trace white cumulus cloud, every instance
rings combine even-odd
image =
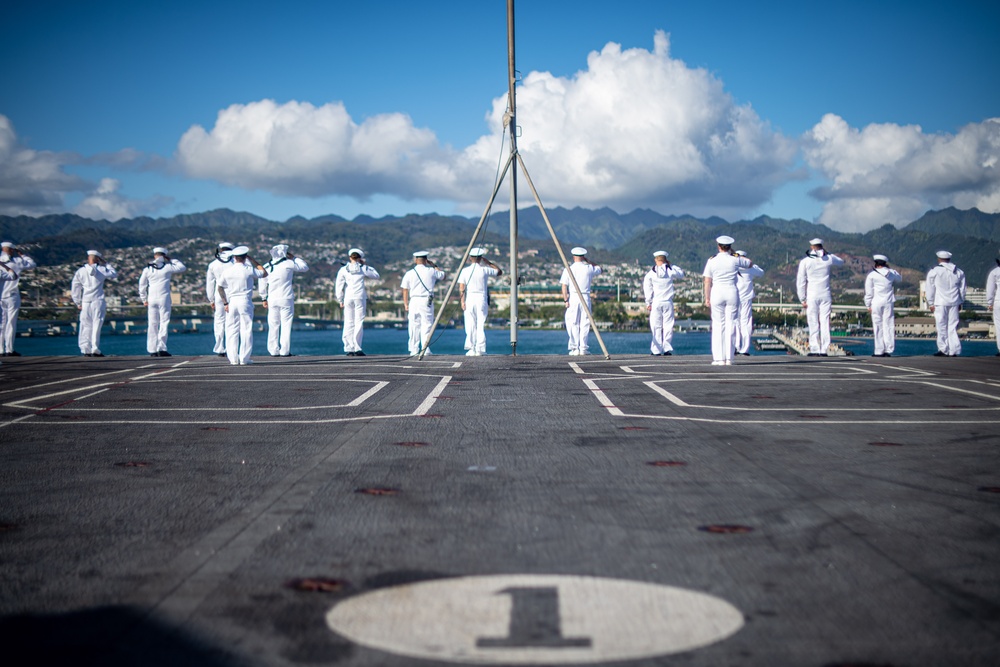
[[[115,178],[102,178],[97,187],[74,208],[73,212],[80,216],[97,220],[104,219],[111,221],[116,221],[125,218],[131,218],[157,210],[168,204],[171,200],[165,197],[154,197],[148,200],[132,199],[119,194],[121,183]]]
[[[952,206],[962,209],[975,207],[987,212],[1000,212],[1000,118],[964,126],[957,134],[927,134],[917,125],[873,124],[859,130],[851,127],[838,115],[828,114],[804,137],[803,150],[808,164],[829,181],[829,185],[815,189],[812,194],[825,203],[819,222],[842,231],[867,231],[888,223],[899,225],[912,221],[928,210]]]
[[[795,177],[796,143],[771,130],[749,106],[737,105],[724,90],[722,82],[703,69],[693,69],[670,56],[668,35],[657,31],[653,49],[623,49],[613,42],[588,56],[587,69],[567,79],[542,72],[529,73],[517,90],[518,124],[524,129],[518,146],[546,204],[606,206],[627,210],[646,206],[669,211],[713,214],[742,213],[767,201],[776,187]],[[355,122],[341,102],[318,106],[294,101],[280,104],[268,99],[221,110],[212,129],[194,125],[181,137],[175,157],[186,175],[249,189],[260,189],[284,195],[347,195],[362,199],[382,193],[408,199],[449,199],[469,208],[482,205],[492,181],[500,151],[507,94],[496,98],[487,117],[488,134],[460,152],[441,146],[432,131],[415,127],[409,117],[395,112]]]
[[[86,189],[87,185],[83,179],[67,173],[62,169],[65,165],[77,162],[78,158],[72,154],[33,150],[21,145],[11,122],[6,116],[0,114],[0,214],[13,215],[39,215],[62,212],[64,208],[63,198],[66,194]]]

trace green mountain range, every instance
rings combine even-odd
[[[887,254],[894,265],[924,272],[935,263],[935,251],[946,248],[954,253],[954,261],[968,273],[970,284],[981,285],[995,264],[1000,244],[1000,214],[987,214],[976,209],[932,211],[900,229],[887,225],[864,234],[839,232],[801,219],[789,220],[767,217],[731,222],[716,217],[666,216],[644,208],[621,215],[607,208],[597,210],[556,208],[546,211],[565,250],[576,245],[588,246],[598,260],[650,262],[653,250],[668,250],[672,260],[692,271],[699,269],[714,249],[715,236],[730,234],[760,265],[781,271],[795,265],[813,237],[822,236],[830,252],[851,254],[865,262],[874,253]],[[247,213],[221,209],[208,212],[156,219],[145,217],[109,222],[66,214],[37,217],[0,216],[0,236],[21,244],[29,244],[36,259],[44,265],[78,260],[90,248],[106,249],[141,246],[168,245],[182,239],[199,238],[247,243],[279,238],[289,241],[340,241],[365,248],[374,262],[385,263],[407,258],[414,249],[466,245],[478,219],[432,214],[381,217],[359,216],[351,221],[332,214],[315,218],[295,217],[281,223]],[[537,207],[518,211],[520,248],[537,248],[543,257],[555,256],[550,234]],[[509,211],[492,213],[480,240],[506,248],[509,225]]]

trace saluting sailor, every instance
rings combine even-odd
[[[668,261],[669,253],[661,250],[653,253],[654,265],[646,274],[643,281],[643,290],[646,307],[649,314],[652,337],[651,352],[652,356],[672,356],[672,340],[675,317],[673,298],[675,292],[673,281],[684,276],[683,270]]]
[[[569,356],[588,355],[591,321],[588,315],[591,308],[591,289],[593,278],[602,273],[602,268],[587,259],[587,250],[583,247],[574,247],[571,251],[574,260],[569,268],[565,268],[560,279],[561,289],[566,309],[565,324],[568,335]],[[586,307],[572,287],[570,271],[575,279],[577,285],[585,300]]]
[[[141,273],[138,286],[140,299],[147,308],[147,352],[153,357],[168,357],[172,356],[167,350],[167,342],[171,313],[171,284],[172,276],[186,271],[186,266],[178,260],[170,258],[166,248],[156,246],[153,250],[154,261],[146,266]]]
[[[485,323],[488,313],[489,301],[488,278],[502,276],[503,270],[496,264],[485,258],[486,249],[479,247],[470,249],[468,265],[460,271],[458,279],[461,306],[464,312],[464,322],[466,333],[465,347],[467,356],[481,356],[486,354]]]
[[[888,266],[888,259],[885,255],[873,254],[874,268],[866,277],[865,285],[864,304],[872,316],[874,345],[873,357],[890,357],[894,350],[894,304],[895,300],[894,285],[902,280],[901,274]]]
[[[21,298],[19,287],[19,279],[23,271],[35,268],[37,263],[30,257],[21,251],[11,241],[4,241],[0,246],[0,260],[10,271],[6,278],[2,278],[3,284],[0,290],[0,355],[5,356],[22,356],[14,348]]]
[[[353,247],[349,251],[349,262],[339,270],[336,279],[336,297],[343,310],[343,323],[342,342],[347,356],[366,356],[362,349],[363,337],[363,323],[366,315],[367,299],[367,291],[364,279],[379,279],[379,272],[366,264],[363,251]]]
[[[214,312],[214,333],[215,341],[213,352],[221,357],[226,357],[226,313],[223,300],[217,289],[219,278],[224,267],[232,262],[232,254],[233,244],[226,242],[220,242],[217,247],[213,261],[209,264],[206,273],[206,287],[207,299]]]
[[[233,262],[225,266],[219,277],[218,288],[227,315],[226,328],[227,333],[226,352],[231,365],[252,365],[253,329],[253,315],[254,309],[252,299],[254,280],[264,278],[268,275],[266,270],[248,254],[249,248],[245,246],[239,246],[233,249]]]
[[[401,288],[404,306],[408,316],[408,351],[411,356],[419,354],[424,345],[429,345],[429,337],[434,318],[433,293],[435,284],[446,276],[429,258],[427,251],[413,252],[415,266],[405,273],[401,282]],[[431,354],[428,348],[424,354]]]
[[[844,260],[825,251],[822,239],[816,237],[810,241],[810,249],[799,264],[796,287],[798,297],[806,311],[809,333],[810,356],[827,356],[830,344],[830,320],[832,312],[832,298],[830,285],[831,273],[834,266],[844,265]]]
[[[106,312],[106,304],[104,290],[104,282],[109,279],[114,280],[118,274],[116,270],[105,262],[101,253],[96,250],[88,250],[87,264],[78,269],[74,275],[71,290],[72,300],[80,311],[78,342],[81,352],[87,357],[105,357],[100,348],[100,338]]]
[[[308,271],[308,265],[300,258],[295,257],[287,244],[277,244],[270,250],[271,260],[264,265],[268,277],[259,280],[259,286],[264,308],[268,311],[268,331],[267,348],[271,356],[290,357],[290,339],[294,313],[294,302],[293,279],[295,273]]]
[[[998,283],[1000,283],[1000,259],[995,259],[997,266],[988,275],[986,283],[986,296],[988,308],[992,313],[998,349],[996,356],[1000,356],[1000,289],[998,289]]]
[[[735,354],[749,356],[749,349],[752,341],[753,321],[752,304],[755,296],[754,281],[765,274],[763,269],[754,263],[749,269],[742,268],[738,271],[737,280],[737,289],[740,301],[738,316],[737,333],[735,349]],[[737,250],[736,255],[742,257],[746,257],[746,251]]]
[[[753,264],[749,258],[736,255],[732,250],[733,238],[723,235],[716,239],[718,253],[708,260],[703,272],[705,305],[711,310],[711,325],[713,365],[731,365],[735,350],[737,321],[740,303],[738,290],[736,285],[738,273],[741,269],[749,269]]]
[[[959,356],[961,352],[961,344],[958,336],[959,314],[966,297],[966,280],[964,272],[951,262],[952,253],[943,250],[936,253],[938,264],[929,271],[926,278],[926,297],[929,307],[935,318],[937,333],[937,351],[933,356]]]

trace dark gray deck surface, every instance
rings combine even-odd
[[[19,358],[0,365],[0,644],[5,665],[428,665],[428,661],[353,643],[326,626],[325,615],[336,603],[371,590],[434,578],[502,574],[583,575],[674,586],[717,596],[742,611],[746,625],[728,639],[692,651],[628,661],[628,665],[895,665],[997,665],[1000,647],[1000,358],[742,358],[733,367],[711,367],[706,357],[433,357],[423,362],[382,357],[265,359],[245,368],[214,358]],[[340,590],[312,593],[287,586],[297,578],[337,579]],[[747,527],[731,534],[704,531],[710,524]]]

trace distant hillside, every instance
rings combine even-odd
[[[964,211],[952,207],[939,211],[930,211],[919,219],[904,227],[903,231],[919,231],[933,234],[948,233],[958,236],[978,238],[991,241],[995,244],[1000,242],[1000,213],[994,214],[984,213],[975,208]]]

